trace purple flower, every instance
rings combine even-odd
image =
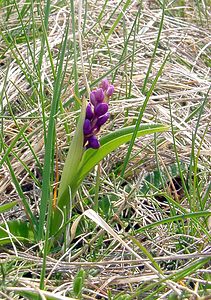
[[[92,128],[90,120],[86,119],[85,119],[84,123],[83,128],[84,135],[88,135],[92,133]]]
[[[107,90],[106,93],[106,94],[108,97],[112,96],[112,95],[114,91],[114,86],[112,85],[110,85]]]
[[[104,79],[101,83],[99,88],[96,89],[90,92],[90,101],[87,106],[86,111],[86,115],[83,127],[84,137],[84,145],[86,149],[90,148],[97,149],[100,147],[100,144],[96,136],[96,135],[100,130],[101,126],[108,120],[110,115],[108,112],[109,105],[108,104],[109,97],[111,97],[114,91],[114,86],[109,84],[108,80]]]
[[[109,119],[110,115],[110,113],[107,113],[105,114],[99,118],[98,119],[96,125],[97,129],[98,128],[105,124],[108,119]]]
[[[109,83],[107,79],[103,79],[100,85],[101,88],[105,91],[108,89],[109,85]]]
[[[92,110],[91,105],[89,102],[86,109],[86,119],[92,120],[92,119],[94,115],[93,111]]]
[[[102,88],[98,88],[97,90],[96,88],[95,94],[95,98],[97,102],[98,103],[99,103],[103,102],[104,98],[105,97],[104,92]]]
[[[97,103],[95,93],[95,91],[92,91],[90,94],[90,99],[91,103],[95,106]]]
[[[89,148],[98,149],[100,146],[100,144],[96,136],[94,135],[89,138],[88,139],[88,143],[87,148]]]
[[[106,112],[107,114],[108,108],[108,104],[106,103],[100,103],[95,107],[94,111],[96,116],[99,117],[105,114]]]
[[[95,106],[99,103],[102,103],[103,102],[105,97],[104,92],[102,88],[100,88],[96,89],[97,90],[91,92],[90,95],[90,99],[91,103]]]

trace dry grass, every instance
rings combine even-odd
[[[196,265],[211,255],[209,243],[210,226],[190,225],[189,220],[158,225],[145,231],[139,230],[144,226],[172,216],[170,206],[175,202],[175,215],[191,212],[201,210],[200,203],[191,203],[184,195],[184,191],[175,193],[175,182],[171,185],[172,180],[179,177],[179,174],[172,176],[170,166],[176,162],[175,152],[171,131],[157,137],[156,152],[154,136],[146,136],[136,141],[123,185],[118,179],[120,172],[117,167],[121,165],[127,152],[128,145],[122,146],[108,157],[102,164],[99,200],[111,205],[103,218],[142,259],[135,259],[129,250],[119,241],[86,218],[80,227],[80,234],[65,252],[55,250],[47,259],[47,271],[46,290],[61,296],[71,296],[74,278],[79,268],[83,267],[86,273],[82,299],[119,299],[113,297],[120,293],[133,295],[133,299],[168,299],[170,290],[168,285],[154,296],[149,289],[144,294],[140,291],[152,283],[160,280],[158,275],[149,270],[145,263],[153,264],[144,254],[137,243],[141,243],[159,264],[165,277],[172,275],[176,272]],[[169,106],[170,100],[173,126],[177,129],[175,133],[176,145],[179,160],[185,164],[183,172],[187,175],[187,168],[192,156],[193,144],[193,134],[197,128],[194,147],[197,160],[197,172],[201,194],[204,195],[210,184],[211,155],[210,108],[210,25],[207,19],[211,16],[206,1],[202,1],[199,9],[195,2],[175,1],[166,11],[160,40],[147,86],[149,88],[168,52],[170,56],[148,104],[142,123],[158,122],[171,125]],[[111,16],[119,1],[108,1],[102,19],[97,19],[105,1],[88,1],[82,44],[83,63],[78,55],[77,63],[79,86],[81,90],[86,86],[83,73],[84,71],[89,82],[93,82],[116,65],[125,57],[129,56],[122,65],[112,72],[116,92],[110,104],[111,120],[104,128],[103,134],[127,124],[132,124],[136,118],[145,98],[141,90],[154,48],[162,13],[156,1],[143,1],[136,32],[135,39],[132,34],[122,59],[122,51],[140,5],[137,1],[132,1],[120,22],[105,42],[105,37],[117,18],[123,5]],[[9,33],[16,37],[16,48],[10,48],[1,37],[0,60],[1,126],[4,143],[9,146],[18,134],[20,128],[27,124],[25,132],[28,143],[21,136],[12,148],[10,159],[15,174],[28,200],[35,215],[39,214],[38,208],[41,192],[42,175],[35,158],[42,164],[44,156],[44,138],[41,100],[36,94],[32,80],[36,81],[37,77],[26,41],[18,38],[21,25],[14,7],[6,22],[5,19],[8,6],[4,5],[1,11],[1,30],[4,37]],[[38,290],[42,260],[37,246],[26,245],[19,243],[12,246],[2,247],[0,260],[2,267],[2,299],[21,299],[13,292],[16,287]],[[65,111],[58,115],[56,129],[60,172],[63,165],[68,144],[68,140],[65,130],[65,124],[69,125],[71,138],[78,111],[73,111],[70,101],[73,97],[74,83],[72,72],[73,56],[67,59],[67,68],[61,100],[65,107]],[[210,284],[210,267],[207,263],[200,266],[189,275],[182,276],[179,280],[169,277],[174,290],[180,294],[181,299],[198,299],[209,292],[209,288],[203,295],[202,286]],[[55,65],[70,11],[67,3],[60,4],[53,0],[49,21],[48,40]],[[1,204],[20,199],[12,182],[8,167],[5,162],[0,168],[0,188]],[[48,120],[54,82],[48,57],[45,53],[41,71],[45,98],[45,115]],[[158,162],[162,171],[167,175],[169,186],[154,188],[146,195],[142,190],[145,176],[156,169]],[[79,211],[85,211],[92,202],[96,175],[94,171],[83,184],[77,198]],[[2,216],[3,222],[16,218],[25,218],[21,204]],[[31,32],[30,25],[32,20],[38,29],[41,23],[34,3],[34,20],[26,14],[23,19],[26,31]],[[40,38],[29,40],[37,64],[41,47]],[[199,106],[206,99],[202,115],[198,124],[199,114],[195,111]],[[169,202],[163,195],[164,191],[173,200]],[[204,208],[210,209],[210,196]],[[41,299],[48,299],[46,295],[40,293]],[[83,6],[82,25],[84,20],[85,6]],[[24,1],[19,1],[19,8],[23,7]],[[77,0],[75,18],[78,19]],[[69,40],[72,41],[73,36],[70,29]],[[30,81],[26,79],[26,74],[30,74]],[[20,59],[23,70],[17,60]],[[134,243],[133,236],[138,242]],[[34,152],[30,150],[29,143]]]

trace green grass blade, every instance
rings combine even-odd
[[[60,54],[60,58],[57,73],[56,80],[54,85],[54,89],[52,102],[49,121],[47,137],[47,142],[45,148],[44,164],[43,175],[43,180],[42,193],[40,205],[39,227],[38,232],[38,240],[42,239],[43,235],[43,231],[47,209],[48,203],[50,206],[49,201],[51,201],[50,191],[51,173],[54,146],[55,144],[55,117],[57,113],[63,80],[64,77],[62,76],[63,70],[63,65],[65,54],[67,44],[67,40],[69,29],[69,27],[67,26]]]
[[[150,261],[154,267],[160,274],[163,274],[163,272],[159,265],[154,259],[153,257],[149,252],[137,239],[132,236],[129,236],[129,237],[133,242],[136,246],[138,246],[143,253]]]
[[[17,205],[18,201],[16,200],[17,201],[12,201],[12,202],[1,205],[0,206],[0,213],[3,213],[10,210],[11,209],[15,206]]]
[[[49,17],[51,6],[51,2],[50,0],[46,0],[45,2],[44,13],[44,25],[42,22],[42,28],[46,33],[48,29]],[[39,54],[38,67],[38,72],[40,73],[41,68],[43,60],[43,56],[45,51],[45,43],[46,39],[45,35],[42,35],[41,44],[41,49]],[[42,11],[40,10],[41,19],[43,18],[42,15]],[[41,5],[40,8],[41,10]]]
[[[137,119],[134,131],[129,145],[128,150],[124,163],[123,168],[121,173],[121,177],[124,177],[124,175],[127,165],[129,161],[133,146],[136,138],[141,121],[145,110],[150,97],[159,78],[160,77],[169,55],[167,55],[158,72],[156,76],[146,97],[139,113],[138,119]]]
[[[0,168],[2,165],[7,159],[10,153],[17,142],[23,134],[26,129],[27,129],[28,125],[27,124],[25,125],[21,128],[19,132],[16,136],[12,141],[10,145],[5,152],[4,155],[0,161]],[[3,141],[2,142],[3,144]]]
[[[184,220],[194,218],[192,219],[203,217],[207,217],[211,216],[211,212],[209,211],[201,211],[199,212],[189,213],[185,213],[181,215],[178,215],[164,219],[161,220],[145,226],[137,230],[136,232],[139,233],[157,226],[169,223],[175,222],[179,220]]]
[[[78,85],[78,75],[77,62],[78,58],[77,41],[76,36],[75,19],[75,15],[74,0],[70,0],[71,10],[72,29],[73,39],[74,57],[74,67],[73,65],[74,71],[74,92],[76,97],[80,98],[79,90]],[[78,102],[79,101],[75,101],[75,110],[78,110],[80,106]]]
[[[141,8],[139,8],[132,26],[127,38],[124,43],[124,46],[121,55],[119,59],[120,62],[123,61],[126,56],[127,52],[127,50],[132,34],[134,31],[134,37],[137,35],[136,34],[136,26],[138,19],[140,15]],[[135,44],[135,38],[134,38],[133,42],[133,51],[131,55],[131,73],[133,69],[134,58],[135,56],[135,48],[134,50]],[[118,70],[119,69],[115,69],[113,76],[113,82],[116,77]],[[126,61],[125,62],[126,64]]]
[[[29,52],[33,65],[34,70],[37,71],[37,67],[33,53],[31,49],[31,47],[28,35],[26,31],[25,26],[23,21],[22,16],[20,12],[16,1],[13,2],[16,9],[18,16],[19,21],[20,19],[21,28],[23,31],[24,37],[26,42],[27,48]]]
[[[186,196],[188,200],[190,205],[191,205],[191,201],[190,197],[185,181],[184,177],[180,163],[180,161],[176,145],[176,141],[175,134],[173,126],[173,119],[170,100],[169,98],[169,110],[171,123],[171,127],[173,142],[174,151],[176,158],[177,165],[178,167],[179,173],[182,183],[183,188]]]
[[[130,5],[131,1],[132,0],[127,0],[122,9],[121,13],[120,13],[110,29],[107,35],[106,39],[108,40],[111,35],[114,31],[120,21],[129,5]]]
[[[20,184],[14,172],[9,158],[7,154],[5,157],[5,162],[6,162],[10,172],[12,180],[15,186],[16,190],[20,197],[23,204],[24,208],[29,220],[33,226],[36,233],[37,227],[37,221],[32,212],[29,204],[24,194]],[[4,149],[5,149],[4,142],[1,133],[0,136],[0,140],[2,144]]]
[[[160,39],[161,34],[163,26],[165,13],[165,0],[164,0],[162,6],[162,14],[160,23],[157,37],[154,49],[150,63],[146,74],[142,89],[142,93],[145,94],[146,90],[146,87],[148,80],[152,67],[157,51],[159,45]]]
[[[49,240],[51,220],[52,210],[52,197],[50,192],[51,190],[51,182],[54,164],[53,160],[54,156],[55,138],[55,124],[56,120],[55,117],[58,111],[59,104],[62,88],[63,83],[66,69],[64,65],[65,53],[66,53],[68,37],[69,29],[69,25],[68,25],[64,34],[64,37],[61,45],[61,49],[58,61],[58,66],[56,79],[54,87],[53,97],[50,114],[49,122],[49,126],[47,138],[47,143],[45,149],[44,163],[43,178],[42,195],[40,205],[40,215],[38,233],[38,240],[42,239],[44,231],[43,230],[45,222],[46,214],[48,208],[48,211],[46,225],[45,241],[44,245],[43,262],[41,271],[40,282],[40,288],[44,290],[47,256],[49,249]]]

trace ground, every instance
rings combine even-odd
[[[0,201],[1,223],[0,227],[1,299],[204,299],[211,299],[210,256],[210,235],[211,227],[210,194],[211,143],[210,126],[210,20],[211,4],[209,0],[185,1],[130,1],[102,1],[31,1],[1,0],[0,5],[0,104],[0,123]],[[149,132],[117,147],[89,172],[81,184],[68,210],[69,222],[66,226],[66,233],[52,237],[48,230],[48,221],[56,204],[56,197],[67,152],[75,133],[82,102],[89,99],[89,91],[97,88],[103,78],[107,78],[115,87],[115,92],[109,102],[110,118],[99,134],[99,139],[126,126],[133,126],[146,125],[151,128],[156,124],[165,129]],[[40,234],[32,230],[33,224],[40,223],[43,215],[43,227]]]

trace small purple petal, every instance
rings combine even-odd
[[[107,90],[106,93],[106,94],[108,97],[112,96],[112,95],[114,91],[114,86],[112,85],[110,85]]]
[[[110,115],[110,113],[107,113],[105,114],[99,118],[98,119],[96,124],[96,128],[97,126],[98,128],[104,124],[105,124],[108,119],[109,119]]]
[[[93,111],[92,110],[91,105],[89,102],[86,109],[86,119],[92,120],[92,119],[94,115]]]
[[[103,79],[101,82],[100,86],[105,92],[108,88],[109,86],[109,81],[107,79]]]
[[[90,120],[86,119],[85,119],[84,123],[83,128],[84,135],[87,135],[92,133],[92,128]]]
[[[98,149],[100,146],[100,144],[96,136],[92,135],[94,136],[92,136],[88,139],[88,143],[87,147],[89,148]]]
[[[93,90],[90,94],[90,100],[91,102],[94,106],[97,105],[96,96],[95,94],[97,93],[94,91]]]
[[[102,88],[99,88],[95,90],[95,98],[96,102],[100,103],[103,102],[104,98],[104,92]]]
[[[99,103],[95,108],[94,113],[95,111],[96,116],[99,117],[105,114],[106,112],[107,114],[108,108],[108,104],[106,103]]]

